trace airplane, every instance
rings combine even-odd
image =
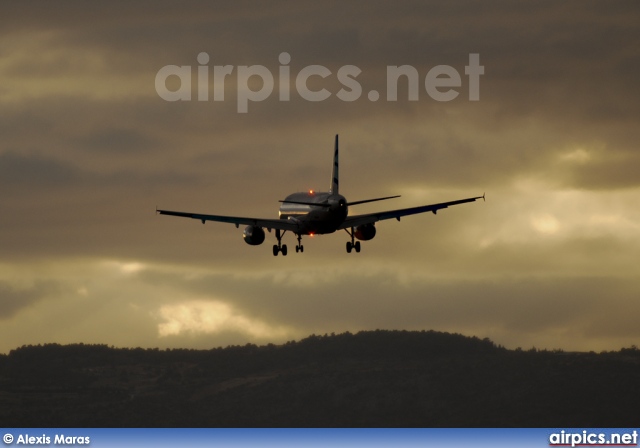
[[[428,212],[435,214],[440,210],[451,206],[475,201],[479,199],[485,199],[485,195],[447,202],[394,210],[348,216],[349,206],[396,198],[401,196],[391,196],[348,202],[345,197],[339,194],[339,162],[338,135],[336,135],[334,157],[329,192],[317,192],[313,190],[294,193],[279,201],[282,204],[279,209],[279,219],[266,219],[203,214],[155,209],[158,214],[190,218],[199,220],[204,224],[207,220],[234,224],[238,229],[240,225],[246,225],[243,234],[244,242],[252,246],[261,245],[265,240],[265,228],[270,232],[274,228],[277,242],[273,247],[273,255],[287,255],[287,245],[282,243],[282,238],[288,231],[297,236],[296,252],[303,252],[302,235],[332,234],[338,230],[345,230],[351,239],[346,244],[347,253],[362,251],[360,241],[372,240],[376,234],[375,222],[394,218],[399,221],[404,216]]]

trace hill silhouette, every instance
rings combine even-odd
[[[636,409],[640,398],[640,350],[633,348],[607,353],[565,353],[560,351],[506,350],[487,339],[430,331],[375,331],[310,337],[296,342],[258,347],[251,344],[209,350],[118,348],[86,344],[24,346],[0,357],[0,419],[5,427],[486,427],[631,427],[637,425]]]

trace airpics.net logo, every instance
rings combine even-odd
[[[574,432],[562,430],[558,433],[554,433],[549,436],[549,447],[609,447],[613,446],[620,447],[637,447],[638,443],[638,431],[636,430],[625,432],[597,432],[585,430],[581,432]]]
[[[291,56],[286,51],[280,54],[278,60],[280,64],[276,78],[269,68],[262,65],[241,66],[225,65],[209,66],[210,58],[206,52],[200,52],[197,57],[198,64],[195,76],[191,66],[166,65],[157,72],[155,79],[155,89],[160,98],[170,102],[192,100],[192,77],[196,78],[197,101],[209,101],[209,84],[213,83],[213,101],[225,101],[225,82],[235,76],[235,81],[238,113],[248,113],[250,102],[260,102],[268,99],[273,93],[277,82],[279,101],[290,101],[292,97],[292,82],[295,94],[306,101],[315,102],[325,101],[334,94],[324,86],[318,86],[318,76],[322,81],[329,80],[335,75],[341,87],[335,94],[338,99],[345,102],[352,102],[361,98],[364,89],[358,79],[363,70],[354,65],[344,65],[334,72],[322,65],[308,65],[295,74],[291,73]],[[463,86],[463,78],[457,69],[448,65],[437,65],[431,68],[422,79],[418,70],[410,65],[386,66],[386,101],[393,102],[398,101],[398,87],[401,82],[407,84],[407,101],[416,101],[420,99],[421,81],[427,95],[435,101],[444,102],[455,100],[461,93],[457,90]],[[468,101],[480,101],[480,76],[484,74],[484,66],[480,65],[479,53],[469,53],[469,63],[464,68],[464,73],[468,78]],[[379,91],[374,89],[367,93],[368,101],[375,102],[381,99]],[[167,87],[168,80],[173,86],[177,83],[177,88],[171,89]],[[311,77],[314,85],[314,91],[308,85]]]

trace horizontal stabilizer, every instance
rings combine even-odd
[[[331,205],[327,203],[308,202],[300,201],[283,200],[279,200],[279,202],[284,203],[288,203],[304,205],[316,206],[325,207],[331,207]]]
[[[392,196],[379,198],[364,200],[352,202],[350,202],[346,205],[350,206],[355,205],[372,202],[396,198],[400,197],[400,195],[395,195],[397,196]]]

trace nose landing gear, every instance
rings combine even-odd
[[[298,245],[296,245],[296,253],[300,252],[301,254],[304,250],[304,247],[301,242],[301,234],[297,234]]]

